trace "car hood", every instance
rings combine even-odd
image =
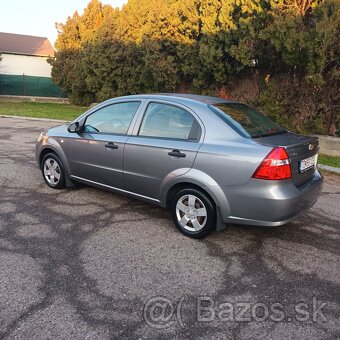
[[[63,124],[65,125],[59,125],[51,128],[47,130],[47,134],[50,136],[65,136],[63,135],[68,134],[67,128],[68,126],[68,124]]]

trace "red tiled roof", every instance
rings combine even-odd
[[[40,37],[25,35],[16,34],[8,33],[4,33],[0,32],[0,53],[6,53],[27,55],[36,56],[54,56],[54,50],[51,44],[48,39],[44,37]]]

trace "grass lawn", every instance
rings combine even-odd
[[[51,103],[25,102],[11,102],[7,100],[0,100],[0,114],[7,115],[28,117],[41,118],[47,118],[61,120],[65,120],[69,121],[72,120],[88,109],[85,107],[81,107],[67,104]]]
[[[332,156],[331,156],[320,154],[318,158],[318,163],[321,164],[335,167],[340,168],[340,157]]]

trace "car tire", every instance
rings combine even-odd
[[[177,192],[173,198],[170,209],[173,221],[177,227],[183,234],[192,238],[202,238],[205,236],[215,228],[216,220],[216,214],[213,202],[201,191],[193,188],[189,188],[187,189],[183,189]]]
[[[41,169],[43,177],[45,181],[48,186],[54,189],[64,189],[66,186],[66,180],[64,168],[62,163],[60,159],[56,154],[52,153],[47,153],[44,157],[41,164]]]

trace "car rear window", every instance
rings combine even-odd
[[[271,119],[250,107],[244,104],[234,103],[224,103],[220,104],[210,105],[209,108],[230,126],[236,131],[243,136],[247,138],[256,138],[274,135],[283,133],[287,132],[287,131],[271,120]]]

